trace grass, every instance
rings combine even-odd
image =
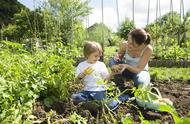
[[[163,81],[161,80],[165,81],[163,80],[172,81],[178,81],[180,80],[185,81],[189,81],[190,79],[190,68],[172,68],[160,67],[158,68],[154,67],[150,67],[149,71],[151,76],[151,79],[155,80],[159,80]]]

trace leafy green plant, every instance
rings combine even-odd
[[[22,119],[22,115],[30,115],[32,110],[31,109],[33,104],[37,98],[42,97],[49,98],[46,96],[54,96],[58,100],[67,101],[69,93],[68,91],[69,83],[70,81],[74,80],[74,65],[73,67],[74,60],[72,59],[75,55],[74,49],[71,50],[70,46],[64,47],[58,44],[53,48],[47,50],[47,51],[39,50],[35,53],[31,54],[24,50],[20,45],[13,43],[12,45],[11,42],[1,43],[0,57],[3,59],[0,62],[0,102],[0,123],[10,123],[12,122],[21,123]],[[49,100],[44,100],[48,103],[47,105],[51,105],[53,101],[47,102]],[[19,52],[23,50],[25,52]]]
[[[90,10],[90,9],[88,6],[88,2],[86,1],[83,2],[79,0],[71,1],[73,0],[46,0],[48,1],[43,1],[43,14],[45,27],[44,29],[46,37],[45,40],[48,41],[54,42],[55,41],[61,41],[66,44],[69,43],[71,43],[79,41],[81,42],[83,39],[82,35],[84,32],[81,21],[83,17],[87,16],[89,14]]]
[[[188,60],[189,50],[189,38],[187,35],[190,31],[190,25],[188,22],[189,15],[190,15],[188,10],[184,18],[184,19],[181,20],[180,14],[176,12],[170,12],[162,16],[157,20],[153,23],[150,24],[146,26],[146,30],[151,34],[152,38],[152,44],[154,48],[154,54],[153,52],[154,58],[159,59],[183,60],[184,59]]]
[[[127,117],[122,117],[121,120],[122,124],[133,124],[134,123],[132,119],[130,117],[126,116]]]
[[[153,105],[150,105],[155,103],[154,101],[157,99],[159,99],[155,94],[151,93],[148,87],[146,88],[140,88],[136,89],[134,95],[137,101],[138,99],[136,98],[139,98],[143,101],[140,101],[145,103],[148,102],[151,104],[147,104],[150,106],[141,106],[144,107],[151,108],[161,112],[167,112],[172,115],[173,119],[176,124],[182,124],[190,121],[190,119],[188,118],[180,118],[177,113],[177,112],[174,107],[170,104],[168,104],[168,102],[165,104],[161,104],[161,103],[158,105],[154,105],[153,108],[151,106]],[[140,112],[141,117],[140,115],[141,121],[142,123],[149,124],[149,122],[145,120],[145,122],[142,115],[141,114]]]
[[[69,119],[70,121],[75,124],[87,124],[87,120],[79,115],[75,112],[69,117]]]
[[[134,22],[130,21],[127,17],[122,23],[118,30],[117,34],[122,38],[126,40],[128,39],[128,35],[131,30],[135,28],[135,26]]]

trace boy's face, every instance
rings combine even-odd
[[[101,52],[97,51],[93,53],[89,55],[88,54],[87,60],[89,63],[93,64],[97,62],[100,58],[100,53]]]

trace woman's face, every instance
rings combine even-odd
[[[132,49],[136,49],[141,45],[137,44],[134,40],[133,42],[131,35],[128,36],[128,40],[129,48]]]

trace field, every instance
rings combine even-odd
[[[168,3],[164,1],[163,7],[157,6],[150,4],[151,11],[155,11],[156,16],[150,16],[151,23],[148,18],[140,21],[145,21],[142,32],[143,37],[139,34],[132,36],[132,31],[139,26],[136,20],[130,18],[122,18],[118,15],[129,15],[130,11],[119,11],[120,5],[125,5],[129,9],[131,5],[125,4],[124,0],[119,5],[117,0],[113,2],[101,0],[101,2],[85,0],[28,0],[27,2],[22,0],[0,0],[0,83],[0,124],[99,124],[175,124],[190,124],[190,25],[190,10],[188,6],[184,6],[186,0],[175,1],[180,9],[173,5],[172,1]],[[151,80],[153,86],[140,89],[133,86],[131,81],[125,81],[126,93],[131,97],[125,102],[120,102],[119,107],[113,111],[108,108],[107,104],[112,100],[118,100],[118,96],[125,94],[119,90],[112,80],[109,82],[103,80],[96,82],[98,84],[107,83],[106,90],[107,99],[100,101],[91,101],[74,104],[71,99],[71,95],[82,90],[82,83],[77,83],[75,74],[77,65],[79,61],[84,60],[83,48],[86,41],[94,41],[101,44],[103,52],[100,60],[104,62],[108,68],[108,72],[112,70],[108,67],[109,59],[114,56],[119,50],[122,42],[131,39],[134,53],[143,52],[142,48],[149,44],[149,39],[153,50],[150,58],[149,69]],[[113,20],[108,16],[105,16],[111,12],[103,12],[104,8],[110,6],[109,11],[113,9],[113,15],[118,18]],[[109,17],[109,21],[115,22],[118,19],[118,24],[114,24],[113,27],[108,26],[105,19]],[[99,13],[92,24],[90,19],[94,12]],[[167,7],[165,5],[169,7],[167,12],[163,12],[157,16],[157,12]],[[147,7],[139,8],[134,4],[132,8],[140,9],[147,11]],[[24,3],[29,4],[32,8],[27,8]],[[91,6],[91,3],[95,4],[98,8]],[[161,92],[160,96],[156,88]],[[114,3],[118,5],[109,6]],[[160,4],[158,0],[156,4]],[[141,107],[139,102],[141,100]]]
[[[151,67],[150,69],[151,81],[154,87],[157,87],[160,91],[163,98],[167,98],[171,100],[177,113],[175,115],[173,110],[166,109],[162,112],[146,109],[139,107],[134,98],[128,101],[124,103],[121,103],[117,110],[113,111],[109,111],[104,104],[104,102],[90,102],[74,105],[70,99],[71,95],[81,90],[83,85],[74,82],[74,71],[76,64],[74,60],[75,56],[79,56],[77,52],[73,50],[71,52],[70,46],[65,47],[58,43],[56,47],[51,47],[46,50],[39,49],[33,54],[28,52],[19,44],[6,41],[1,41],[1,47],[0,56],[2,60],[0,63],[1,70],[0,71],[1,76],[0,80],[1,86],[0,84],[1,108],[0,119],[1,123],[57,123],[75,123],[92,124],[96,123],[99,124],[122,123],[163,123],[161,122],[170,123],[189,123],[190,111],[190,107],[189,103],[190,99],[190,68],[161,68]],[[132,88],[133,85],[126,85],[129,91],[127,93],[133,98],[135,95]],[[108,94],[114,93],[114,96],[116,96],[117,87],[113,85],[113,91],[109,91]],[[105,54],[108,61],[110,55]],[[70,50],[69,54],[65,54]]]

